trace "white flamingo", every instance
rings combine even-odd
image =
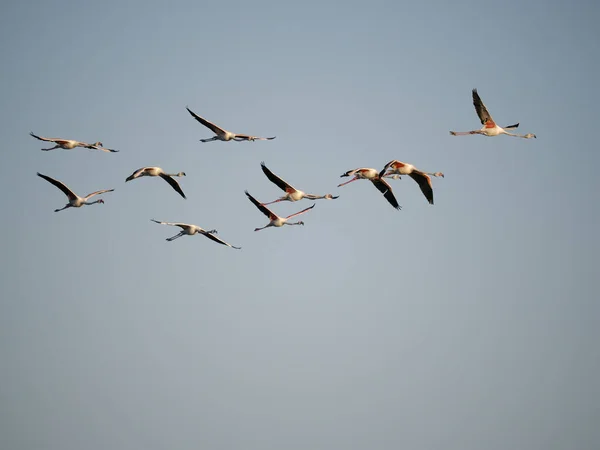
[[[444,177],[444,173],[440,172],[430,173],[421,171],[411,164],[406,163],[396,160],[392,160],[386,164],[384,168],[380,173],[381,178],[388,177],[396,179],[403,175],[409,175],[419,186],[422,192],[430,204],[434,204],[433,192],[431,180],[430,176],[439,177]],[[387,172],[385,171],[388,169],[392,169]]]
[[[300,221],[296,222],[288,222],[288,219],[302,214],[314,208],[315,204],[303,210],[293,214],[286,217],[280,217],[275,214],[258,201],[246,190],[245,193],[252,203],[265,215],[271,220],[266,226],[259,228],[255,228],[255,232],[272,226],[277,227],[281,227],[284,225],[304,225],[304,222]]]
[[[217,234],[217,230],[211,230],[207,231],[196,225],[191,224],[179,223],[174,223],[158,221],[154,219],[150,220],[156,223],[172,226],[176,226],[182,228],[182,231],[176,235],[166,239],[167,241],[171,241],[176,239],[184,235],[190,235],[201,234],[206,237],[216,242],[229,247],[236,249],[241,249],[241,247],[236,247],[222,240],[213,234]]]
[[[391,187],[380,175],[378,171],[372,168],[356,168],[358,169],[351,170],[341,175],[340,177],[354,176],[355,177],[346,182],[339,184],[338,187],[343,186],[357,180],[364,179],[370,180],[373,184],[384,196],[389,203],[395,208],[399,210],[401,207],[398,203],[394,195]]]
[[[185,172],[180,172],[176,174],[169,174],[165,173],[163,169],[159,167],[144,167],[135,171],[133,174],[126,178],[126,182],[142,177],[147,176],[153,176],[151,177],[159,176],[168,183],[176,191],[185,199],[186,197],[180,186],[176,180],[171,177],[179,177],[186,176]]]
[[[96,191],[91,193],[84,197],[80,197],[76,194],[63,183],[48,176],[42,174],[38,172],[37,175],[42,178],[49,182],[58,188],[68,197],[69,203],[65,206],[59,209],[55,209],[55,213],[71,207],[75,207],[78,208],[84,205],[90,205],[98,203],[103,204],[104,200],[100,199],[90,202],[88,200],[93,197],[100,194],[114,191],[114,189],[102,190]]]
[[[104,148],[102,142],[98,142],[91,144],[74,140],[63,139],[59,138],[49,138],[41,137],[36,135],[32,132],[30,132],[30,135],[39,140],[56,143],[55,147],[40,149],[44,151],[48,151],[59,148],[70,150],[79,147],[99,150],[107,152],[118,152],[118,150]]]
[[[332,196],[332,194],[328,194],[320,196],[311,194],[307,194],[304,192],[295,188],[270,171],[266,166],[262,161],[261,166],[262,170],[269,180],[287,193],[278,199],[267,203],[262,204],[266,205],[282,201],[289,201],[293,202],[298,201],[304,198],[312,200],[323,199],[336,199],[340,196]]]
[[[530,138],[536,138],[536,135],[530,133],[523,135],[507,132],[506,129],[513,129],[518,127],[519,123],[507,126],[503,128],[496,124],[483,103],[477,92],[477,88],[472,90],[473,103],[478,116],[483,126],[480,130],[475,130],[463,132],[449,131],[452,136],[463,135],[478,134],[490,137],[505,134],[511,136],[529,139]]]
[[[244,141],[267,140],[271,140],[275,139],[275,136],[271,137],[262,137],[254,136],[243,134],[238,134],[230,132],[218,126],[199,116],[192,111],[187,107],[186,108],[189,113],[199,122],[214,132],[216,136],[206,139],[200,139],[201,142],[208,142],[217,140],[226,141],[234,140],[235,141]]]

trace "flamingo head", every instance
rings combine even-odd
[[[529,133],[524,136],[526,138],[536,138],[536,135],[534,134]]]
[[[444,178],[444,174],[441,172],[435,172],[433,175],[437,177],[441,177]]]

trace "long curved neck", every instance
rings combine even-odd
[[[166,174],[168,173],[164,174],[167,176],[174,177],[181,177],[186,175],[182,172],[180,172],[176,174]]]
[[[285,222],[286,225],[303,225],[303,222],[301,221],[297,221],[299,222]]]
[[[84,204],[89,205],[95,204],[98,203],[102,203],[102,201],[100,198],[99,200],[93,201],[85,201]]]

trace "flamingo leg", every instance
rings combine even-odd
[[[64,207],[59,209],[55,209],[54,213],[55,212],[58,212],[68,208],[72,206],[71,204],[68,204]]]
[[[200,139],[201,142],[209,142],[214,141],[219,139],[217,138],[219,137],[215,136],[214,137],[206,139]]]
[[[176,239],[184,235],[185,234],[183,231],[178,234],[172,237],[166,239],[167,241],[171,241]]]
[[[474,131],[458,132],[454,131],[450,131],[450,134],[454,136],[465,135],[475,134],[479,134],[481,132],[478,130],[472,130]]]
[[[338,185],[337,187],[340,187],[348,184],[359,179],[360,178],[356,177],[348,181]]]

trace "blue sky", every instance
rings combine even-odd
[[[594,119],[598,99],[598,6],[591,2],[412,2],[110,2],[87,4],[67,1],[14,3],[0,9],[2,164],[0,168],[4,218],[0,223],[3,253],[0,288],[0,448],[43,449],[328,449],[596,449],[600,444],[597,422],[600,397],[598,222],[596,175],[599,164]],[[245,197],[244,189],[263,202],[282,194],[260,171],[260,161],[295,187],[311,193],[341,195],[336,201],[320,201],[302,219],[306,226],[252,231],[268,221]],[[359,167],[382,168],[391,158],[408,162],[424,170],[445,172],[445,179],[434,179],[435,206],[428,204],[411,178],[390,181],[403,210],[395,212],[367,180],[336,188],[342,172]],[[539,139],[451,137],[447,131],[480,127],[470,99],[475,87],[499,124],[520,122],[519,133],[535,132]],[[65,195],[36,175],[38,171],[60,180],[80,194],[114,187],[102,204],[53,213],[67,202]],[[278,136],[269,142],[198,142],[213,135],[186,113],[185,106],[233,132]],[[112,154],[85,150],[39,152],[45,144],[28,136],[30,130],[39,135],[98,141],[121,152]],[[166,242],[177,230],[149,222],[151,218],[218,229],[220,238],[244,248],[239,252],[196,235]],[[148,164],[188,175],[180,180],[186,201],[160,179],[124,180],[135,170]],[[310,201],[272,205],[283,216],[311,205]]]

